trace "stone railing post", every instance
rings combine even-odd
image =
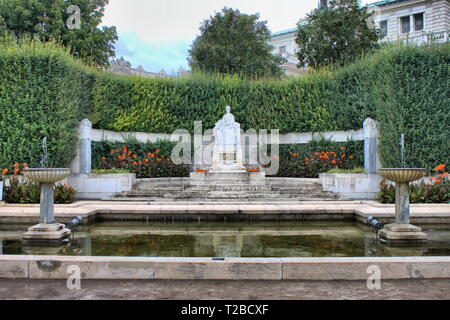
[[[377,146],[378,134],[377,122],[374,119],[368,118],[363,122],[364,138],[364,166],[366,174],[376,174],[380,165]]]
[[[78,161],[79,167],[78,174],[87,174],[91,173],[91,167],[92,169],[91,160],[91,141],[92,123],[88,119],[84,119],[80,122],[79,129],[78,157],[79,157]]]

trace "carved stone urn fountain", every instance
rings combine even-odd
[[[54,220],[54,191],[53,187],[54,183],[60,181],[70,175],[70,168],[28,168],[23,171],[24,177],[28,179],[41,184],[40,203],[40,223],[29,228],[27,232],[23,234],[23,239],[27,241],[34,242],[50,241],[59,242],[70,236],[71,232],[69,229],[66,229],[64,224],[56,223]],[[46,139],[44,137],[43,145],[44,151],[46,154]],[[45,154],[44,159],[41,164],[46,163],[45,159],[48,156]]]
[[[378,170],[378,172],[383,178],[396,183],[395,190],[395,223],[385,225],[383,229],[381,229],[379,234],[381,239],[387,240],[389,242],[427,241],[427,234],[423,233],[420,228],[409,223],[410,212],[409,195],[409,183],[417,180],[423,177],[426,173],[426,169],[422,168],[383,168]],[[404,137],[402,133],[401,142],[401,150],[402,162],[404,166]]]

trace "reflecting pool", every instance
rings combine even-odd
[[[0,225],[0,254],[47,254],[70,255],[107,256],[218,257],[297,257],[402,256],[450,256],[450,225],[422,225],[423,231],[430,235],[427,243],[404,247],[390,246],[378,241],[375,233],[367,226],[354,222],[237,222],[98,222],[81,228],[75,232],[71,242],[58,247],[31,247],[22,242],[22,233],[26,230],[26,226]]]

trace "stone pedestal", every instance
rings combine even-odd
[[[427,240],[427,234],[423,233],[420,227],[409,224],[410,211],[409,196],[409,182],[420,179],[427,172],[422,168],[384,168],[379,170],[380,175],[384,178],[396,182],[395,193],[396,191],[395,210],[395,223],[386,225],[384,227],[379,234],[381,239],[383,239],[390,243],[415,242],[422,242]]]
[[[422,232],[421,228],[410,224],[409,223],[405,224],[394,223],[392,224],[385,225],[383,229],[379,233],[380,238],[392,243],[399,242],[397,243],[405,242],[409,242],[413,241],[422,242],[427,240],[427,234]]]
[[[23,234],[23,239],[27,241],[34,242],[40,242],[44,241],[47,242],[49,241],[58,243],[69,237],[71,235],[71,231],[68,229],[66,229],[64,224],[54,223],[47,224],[45,223],[40,223],[29,228],[27,232]]]
[[[58,243],[69,237],[71,233],[70,229],[65,229],[65,225],[59,223],[55,223],[54,218],[54,196],[53,183],[41,183],[40,208],[40,223],[29,228],[27,232],[23,234],[23,239],[28,242],[34,242],[38,243],[47,242],[54,242]]]
[[[386,225],[384,227],[380,232],[380,238],[392,243],[396,242],[427,241],[427,234],[423,233],[420,227],[409,224],[410,211],[409,196],[409,182],[397,182],[396,187],[395,219],[395,223]]]

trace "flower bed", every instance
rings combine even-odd
[[[440,164],[434,168],[434,175],[430,177],[427,183],[423,180],[418,183],[409,183],[409,199],[411,203],[448,203],[450,200],[450,184],[449,173],[445,171],[445,164]],[[378,201],[385,203],[395,203],[395,186],[387,182],[386,180],[382,180],[380,184],[380,191],[377,196]]]
[[[161,149],[151,150],[143,154],[136,154],[125,145],[120,149],[111,149],[109,153],[101,157],[100,160],[99,169],[126,169],[133,173],[135,173],[137,178],[175,177],[184,177],[189,176],[189,166],[185,165],[177,165],[168,157],[161,153]]]

